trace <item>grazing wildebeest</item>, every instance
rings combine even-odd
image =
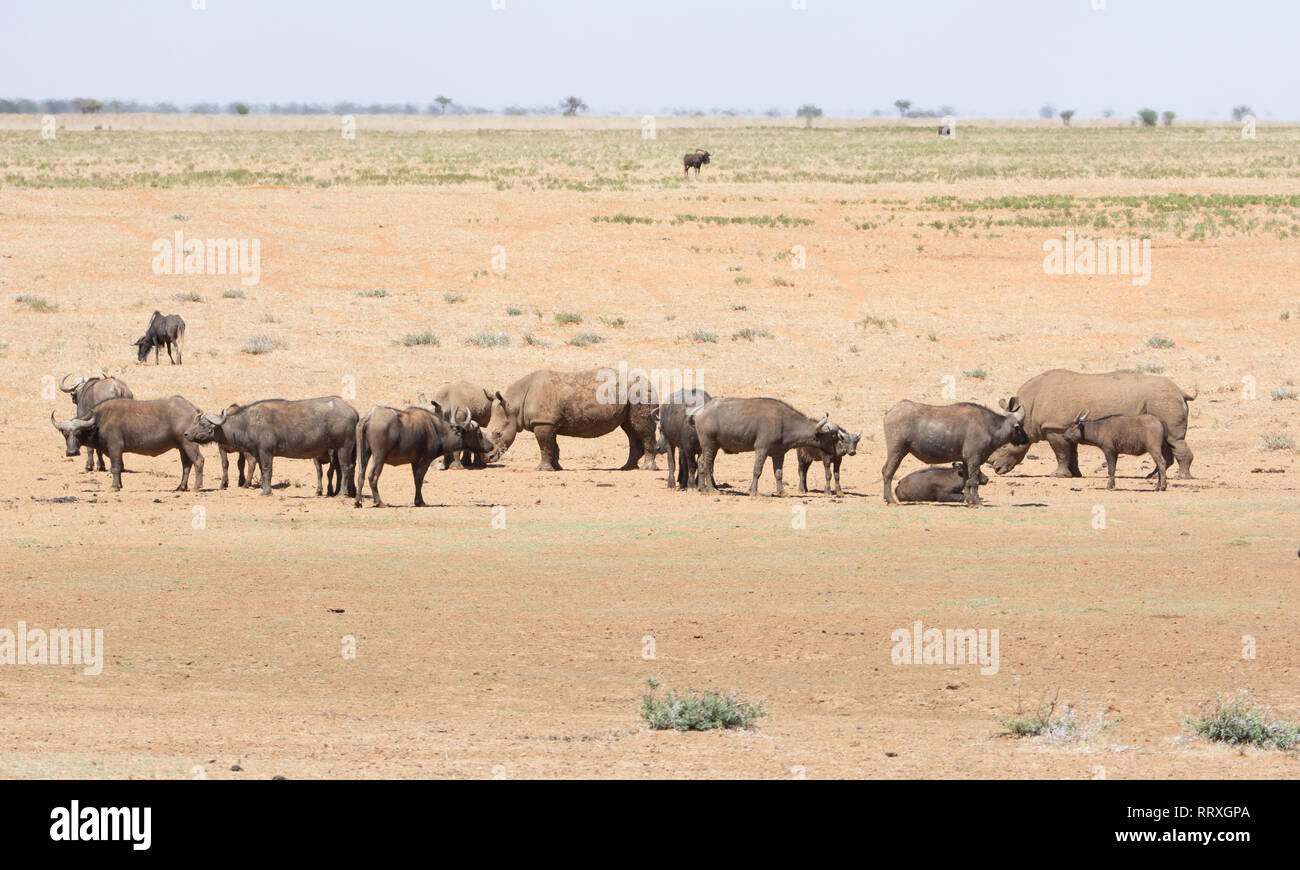
[[[943,406],[934,406],[903,400],[888,411],[883,419],[887,459],[882,469],[883,495],[887,504],[897,504],[891,488],[892,478],[903,458],[909,453],[928,465],[962,460],[968,473],[963,488],[965,504],[974,506],[980,503],[978,492],[981,466],[993,451],[1005,443],[1026,444],[1027,438],[1022,427],[1025,411],[1013,396],[1006,413],[1000,413],[973,403],[960,403]]]
[[[179,315],[162,315],[157,309],[152,315],[145,335],[134,343],[138,349],[138,362],[146,363],[149,350],[155,350],[155,365],[160,363],[160,349],[165,345],[172,365],[182,364],[182,345],[185,333],[185,323]],[[173,357],[173,346],[176,350]]]
[[[541,459],[537,470],[560,470],[557,436],[596,438],[621,427],[628,437],[629,455],[621,470],[640,468],[655,470],[656,430],[654,414],[658,401],[653,385],[644,373],[632,372],[624,385],[612,382],[612,369],[595,369],[573,373],[541,370],[530,373],[495,395],[487,434],[494,445],[487,462],[495,462],[508,450],[521,428],[532,431],[539,445]]]
[[[191,464],[195,471],[195,487],[198,491],[202,485],[203,458],[199,446],[185,438],[186,429],[200,412],[192,403],[180,396],[173,396],[165,399],[139,401],[132,398],[112,398],[99,403],[84,416],[58,423],[51,413],[51,423],[65,436],[67,456],[77,456],[82,446],[102,450],[109,455],[113,490],[121,490],[122,457],[125,452],[156,457],[174,448],[181,453],[182,475],[177,491],[187,491]]]
[[[1197,393],[1188,394],[1167,377],[1129,371],[1091,374],[1055,369],[1033,377],[1021,386],[1015,397],[1026,410],[1024,429],[1031,443],[1047,439],[1055,454],[1057,465],[1052,477],[1079,477],[1078,447],[1065,441],[1061,435],[1082,412],[1098,415],[1149,413],[1161,419],[1169,432],[1163,454],[1167,466],[1178,460],[1178,478],[1189,478],[1193,455],[1185,440],[1188,427],[1189,403],[1196,398]],[[1026,445],[1001,447],[988,460],[997,474],[1006,474],[1023,460],[1030,447]]]
[[[1167,490],[1167,463],[1163,452],[1168,450],[1168,431],[1164,422],[1152,414],[1128,415],[1109,415],[1090,420],[1087,412],[1079,415],[1062,436],[1067,443],[1074,445],[1081,443],[1100,448],[1105,456],[1108,470],[1108,489],[1114,489],[1117,455],[1150,455],[1155,463],[1157,476],[1156,491]]]
[[[414,506],[424,506],[422,487],[427,470],[435,459],[441,457],[448,463],[459,450],[468,449],[482,453],[490,452],[492,446],[477,423],[465,412],[464,419],[445,419],[441,405],[435,402],[428,407],[408,407],[405,411],[383,406],[375,406],[357,423],[355,435],[357,455],[356,464],[358,477],[354,505],[361,508],[365,481],[369,482],[375,508],[384,506],[378,491],[378,482],[384,465],[411,465],[415,489]],[[372,456],[374,462],[367,479],[366,468]]]
[[[478,385],[465,380],[445,384],[433,392],[433,400],[442,407],[444,419],[449,419],[454,415],[458,416],[464,411],[468,411],[472,420],[482,428],[489,425],[494,397],[493,393]],[[486,465],[486,457],[481,453],[465,450],[455,464],[464,467],[482,467]]]
[[[834,453],[840,429],[824,414],[820,420],[814,420],[783,401],[771,398],[724,398],[714,399],[687,414],[688,424],[696,429],[701,449],[697,488],[702,494],[716,492],[713,475],[714,460],[718,449],[728,453],[752,452],[756,453],[749,495],[757,495],[758,482],[765,460],[770,456],[777,487],[777,496],[784,496],[783,463],[786,452],[805,446],[816,446],[828,453]]]
[[[959,502],[964,500],[964,495],[966,476],[966,467],[964,462],[954,462],[951,468],[927,468],[913,472],[902,478],[895,488],[895,495],[900,501],[925,502]],[[988,484],[988,479],[981,471],[978,480],[979,485]]]
[[[710,153],[703,149],[698,149],[694,152],[689,152],[684,155],[684,174],[689,174],[690,169],[694,168],[698,177],[702,165],[710,163]]]
[[[262,473],[262,495],[271,495],[274,457],[314,460],[317,474],[317,495],[324,494],[321,479],[321,461],[336,455],[345,488],[340,481],[338,494],[356,495],[352,477],[352,464],[354,460],[357,412],[337,395],[303,400],[268,399],[241,406],[234,412],[223,411],[220,416],[209,413],[196,415],[185,436],[198,443],[214,442],[256,456]]]
[[[701,389],[682,389],[671,394],[655,411],[661,435],[656,445],[656,452],[667,454],[668,470],[667,484],[670,489],[679,488],[684,490],[695,486],[698,458],[700,451],[699,440],[695,428],[687,424],[687,411],[702,406],[712,398],[707,392]]]
[[[839,436],[833,453],[826,453],[820,447],[813,445],[798,448],[797,453],[799,477],[799,492],[807,493],[807,473],[812,463],[817,460],[823,463],[826,480],[825,492],[829,494],[832,490],[832,469],[834,478],[834,494],[842,495],[840,480],[840,468],[843,457],[856,455],[856,449],[862,433],[852,434],[841,427],[837,427]]]
[[[69,394],[76,407],[75,417],[84,417],[91,408],[109,398],[133,398],[133,393],[125,383],[119,379],[101,375],[79,378],[69,387],[67,382],[71,375],[67,374],[59,382],[60,390]],[[99,471],[105,471],[104,454],[101,450],[87,449],[85,470],[89,472],[93,470],[97,459]]]

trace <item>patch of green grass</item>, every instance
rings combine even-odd
[[[748,310],[748,306],[744,304],[736,304],[734,303],[729,306],[730,310],[737,311],[744,311]]]
[[[192,291],[188,292],[180,293],[176,294],[174,298],[179,302],[188,302],[203,303],[203,298],[199,293]]]
[[[895,318],[881,318],[874,315],[867,315],[856,323],[862,328],[875,327],[887,332],[893,328],[897,328],[898,322]]]
[[[1200,736],[1208,740],[1236,746],[1251,746],[1262,749],[1294,750],[1300,746],[1300,723],[1280,719],[1258,702],[1250,692],[1242,691],[1226,697],[1218,695],[1205,714],[1193,721],[1188,722]]]
[[[652,730],[705,731],[717,729],[751,728],[762,717],[767,715],[763,700],[749,701],[735,691],[724,693],[716,691],[679,693],[669,688],[661,698],[658,694],[659,681],[652,679],[647,682],[649,690],[643,696],[639,715]]]
[[[516,306],[507,306],[506,313],[510,316],[520,316],[524,314],[524,309],[520,308]]]
[[[738,285],[746,285],[751,283],[752,279],[747,276],[736,276],[734,279],[734,283]]]
[[[464,302],[466,297],[462,295],[449,292],[443,294],[444,301],[449,304],[454,304]]]
[[[1157,334],[1148,338],[1146,343],[1148,347],[1159,349],[1165,349],[1172,348],[1176,345],[1174,341],[1162,335]]]
[[[580,314],[569,312],[559,312],[554,315],[555,322],[559,325],[581,324],[584,320]]]
[[[382,298],[390,295],[388,291],[384,289],[377,288],[375,289],[363,289],[355,291],[356,296],[364,298]]]
[[[19,304],[26,305],[28,309],[35,312],[48,313],[57,310],[58,306],[43,297],[26,294],[16,296],[14,301]]]
[[[602,316],[597,318],[601,323],[612,328],[621,329],[626,326],[626,322],[625,318],[621,316],[612,318]]]
[[[578,333],[571,337],[566,343],[569,345],[577,347],[584,347],[589,345],[602,343],[605,341],[604,337],[596,333],[587,331]]]
[[[465,344],[483,347],[500,347],[509,345],[509,339],[507,333],[503,332],[479,332],[464,339]]]
[[[243,352],[247,354],[256,355],[266,354],[278,349],[284,348],[283,342],[278,339],[263,335],[252,337],[246,340],[243,347]]]
[[[590,220],[594,223],[648,224],[652,224],[657,223],[653,218],[634,216],[621,213],[609,216],[593,216]]]
[[[407,347],[420,346],[438,346],[440,343],[439,339],[430,330],[425,330],[417,333],[410,333],[404,336],[400,340],[400,344]]]
[[[989,374],[983,367],[970,370],[963,370],[962,373],[964,377],[982,380],[989,378]]]
[[[1264,448],[1268,450],[1295,450],[1295,443],[1291,437],[1283,433],[1274,432],[1272,433],[1266,433],[1261,436]]]
[[[1076,705],[1066,704],[1061,712],[1057,713],[1059,690],[1054,690],[1049,697],[1045,696],[1032,713],[1025,713],[1018,697],[1016,714],[1005,717],[995,717],[995,721],[1006,729],[1006,734],[1017,738],[1040,737],[1051,742],[1074,742],[1094,737],[1120,724],[1123,719],[1107,720],[1104,708],[1098,704],[1090,713],[1086,700]]]
[[[701,343],[716,343],[718,339],[717,334],[700,328],[693,331],[690,336],[693,341]]]
[[[745,327],[738,331],[732,335],[732,340],[742,340],[753,341],[757,338],[772,338],[773,334],[764,329],[757,329]]]
[[[235,288],[224,290],[221,294],[222,298],[231,299],[242,299],[246,297],[245,291]]]
[[[1279,388],[1272,391],[1271,395],[1272,401],[1293,400],[1297,399],[1298,395],[1296,390],[1292,388]]]

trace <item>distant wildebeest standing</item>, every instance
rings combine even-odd
[[[908,474],[895,486],[895,495],[901,502],[962,502],[965,496],[966,467],[964,462],[953,462],[951,468],[926,468]],[[979,485],[988,484],[988,479],[981,471],[978,480]]]
[[[155,350],[155,365],[160,363],[160,349],[165,345],[172,365],[182,364],[182,345],[186,328],[183,319],[178,315],[162,315],[157,309],[152,315],[145,335],[134,343],[138,349],[138,362],[146,363],[149,350]],[[173,357],[173,346],[176,350]]]
[[[621,427],[629,441],[629,456],[621,470],[641,468],[655,470],[656,425],[653,415],[659,401],[647,375],[634,371],[629,377],[630,383],[615,385],[612,380],[612,369],[594,369],[580,372],[534,371],[495,394],[487,436],[494,445],[487,462],[495,462],[508,450],[521,428],[532,431],[539,445],[541,459],[537,470],[561,470],[557,437],[597,438]]]
[[[468,411],[471,419],[481,428],[489,425],[494,397],[493,393],[478,385],[465,380],[460,380],[440,386],[433,394],[433,399],[443,410],[444,419],[449,419],[454,415],[459,416],[462,411]],[[463,467],[483,467],[487,464],[484,454],[466,450],[462,454],[457,463]]]
[[[1100,448],[1104,454],[1108,470],[1108,489],[1114,489],[1117,455],[1150,455],[1156,466],[1157,479],[1156,491],[1167,490],[1167,465],[1164,452],[1168,450],[1168,431],[1164,422],[1152,414],[1128,415],[1110,415],[1090,420],[1086,412],[1079,415],[1063,434],[1064,441],[1073,445],[1081,443]]]
[[[777,496],[783,496],[783,461],[787,451],[813,445],[830,455],[835,452],[840,429],[824,414],[819,421],[809,417],[785,402],[774,398],[722,398],[714,399],[687,414],[688,424],[696,429],[701,449],[697,488],[702,494],[717,492],[713,476],[714,461],[718,450],[729,453],[755,452],[755,458],[749,496],[757,495],[759,479],[766,459],[770,457],[776,482]]]
[[[123,380],[102,375],[78,378],[71,386],[66,385],[70,374],[64,376],[59,383],[60,390],[69,394],[76,407],[76,418],[84,417],[91,408],[109,398],[133,398],[132,392]],[[103,450],[87,449],[85,470],[89,472],[93,470],[97,458],[99,472],[106,470]]]
[[[318,495],[324,494],[321,477],[321,461],[336,455],[345,487],[340,483],[337,494],[355,495],[352,473],[355,454],[355,437],[358,413],[337,395],[303,400],[268,399],[241,406],[234,412],[223,411],[220,416],[209,413],[197,415],[185,436],[198,443],[216,442],[221,445],[256,456],[262,473],[262,496],[271,495],[274,458],[312,459],[316,467]]]
[[[934,406],[903,400],[888,411],[884,418],[884,438],[888,457],[882,469],[883,495],[887,504],[897,504],[891,488],[892,478],[904,456],[910,454],[928,465],[962,460],[968,473],[963,488],[965,504],[973,506],[979,504],[980,467],[994,450],[1006,443],[1025,444],[1028,440],[1022,427],[1025,411],[1013,396],[1006,413],[1000,413],[973,403],[959,403],[943,406]]]
[[[656,446],[656,452],[667,454],[668,470],[667,484],[670,489],[676,488],[685,489],[695,487],[700,447],[697,431],[687,423],[687,412],[708,402],[712,397],[703,389],[684,389],[673,392],[655,412],[661,434]]]
[[[181,453],[182,475],[177,491],[187,491],[191,465],[195,471],[195,490],[202,489],[203,458],[199,446],[186,438],[186,429],[201,412],[191,403],[179,395],[168,398],[142,401],[131,398],[114,398],[103,401],[90,410],[86,416],[58,423],[51,414],[52,424],[65,436],[67,456],[77,456],[82,446],[102,450],[109,455],[113,490],[121,490],[122,457],[125,452],[155,457],[175,448]]]
[[[435,402],[428,407],[408,407],[405,411],[383,406],[376,406],[357,422],[355,436],[357,454],[356,463],[358,477],[354,505],[361,508],[368,463],[373,456],[374,464],[368,476],[374,507],[385,506],[378,492],[378,482],[384,466],[411,465],[415,490],[414,506],[424,506],[422,487],[427,470],[434,460],[440,457],[449,463],[457,452],[466,449],[482,453],[490,452],[492,446],[477,423],[466,412],[463,419],[442,417],[443,408]]]
[[[1057,467],[1052,477],[1080,477],[1077,445],[1067,443],[1061,435],[1080,414],[1086,412],[1097,415],[1150,413],[1161,419],[1168,431],[1164,456],[1167,467],[1177,460],[1179,478],[1189,478],[1193,455],[1185,440],[1188,428],[1189,404],[1198,393],[1188,394],[1167,377],[1129,371],[1090,374],[1054,369],[1035,376],[1021,386],[1015,397],[1026,410],[1024,429],[1031,443],[1046,440],[1055,452]],[[1029,449],[1027,445],[1002,447],[990,457],[989,463],[998,474],[1006,474],[1023,460]]]
[[[938,128],[938,137],[945,138],[951,137],[952,134],[951,125],[943,125]]]
[[[799,477],[799,492],[807,493],[807,473],[812,463],[818,461],[823,464],[826,480],[825,492],[829,494],[832,490],[832,469],[834,478],[834,495],[843,495],[840,483],[840,468],[843,457],[856,455],[856,449],[862,433],[852,434],[838,426],[839,437],[833,453],[826,453],[818,446],[807,446],[798,448],[797,453]]]
[[[693,152],[689,152],[684,155],[684,174],[689,174],[690,169],[694,168],[698,177],[701,166],[710,163],[710,153],[703,149],[698,149]]]

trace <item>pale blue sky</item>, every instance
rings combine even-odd
[[[412,102],[423,107],[441,92],[464,104],[491,107],[548,105],[571,93],[583,97],[595,113],[655,113],[670,108],[791,108],[813,101],[831,115],[863,115],[906,97],[918,108],[956,107],[959,117],[1033,117],[1044,103],[1077,110],[1080,118],[1098,117],[1105,108],[1127,118],[1146,105],[1187,118],[1227,120],[1231,106],[1246,102],[1263,119],[1300,119],[1300,73],[1295,42],[1300,29],[1300,4],[1292,0],[1104,0],[1105,10],[1093,10],[1094,0],[809,0],[801,12],[788,0],[504,0],[500,11],[484,0],[206,0],[206,11],[194,11],[189,0],[6,0],[0,18],[0,97],[92,97],[175,102]]]

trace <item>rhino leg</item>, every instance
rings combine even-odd
[[[1054,453],[1057,461],[1057,467],[1051,476],[1056,477],[1082,477],[1078,464],[1078,446],[1065,441],[1061,433],[1049,433],[1045,436]]]
[[[562,470],[559,461],[559,449],[554,425],[544,424],[534,427],[534,434],[539,446],[541,457],[537,470],[556,471]]]
[[[625,432],[628,438],[629,455],[627,460],[620,470],[632,470],[638,468],[641,460],[646,451],[638,434],[629,420],[622,423],[620,428]],[[653,452],[650,457],[653,461]]]
[[[1181,479],[1192,479],[1190,468],[1193,458],[1193,454],[1183,438],[1171,438],[1169,442],[1173,455],[1177,460],[1179,468],[1177,476]]]

